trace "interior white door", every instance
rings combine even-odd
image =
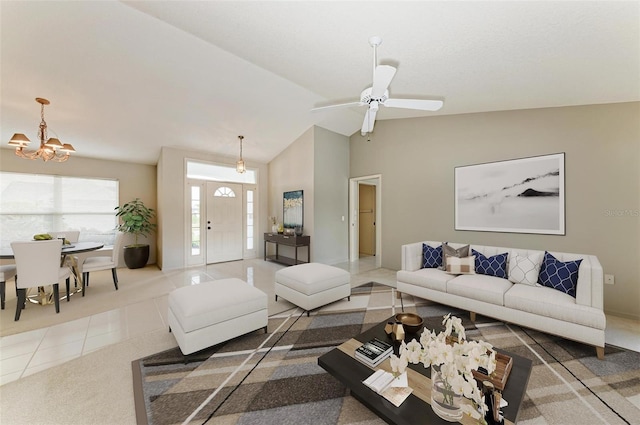
[[[206,233],[207,245],[207,264],[238,260],[243,259],[242,199],[243,193],[241,184],[211,182],[207,182],[207,199],[206,203],[207,213],[207,228]]]

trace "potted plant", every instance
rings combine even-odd
[[[124,247],[124,257],[127,267],[131,269],[141,268],[146,265],[149,258],[149,244],[142,244],[138,243],[138,236],[147,236],[155,230],[157,224],[150,222],[156,215],[154,210],[145,206],[143,202],[138,198],[115,208],[117,217],[120,217],[121,223],[117,226],[117,230],[126,233],[133,234],[134,238],[134,243]]]

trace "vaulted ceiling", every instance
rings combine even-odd
[[[267,163],[313,124],[348,136],[359,131],[365,111],[358,107],[311,113],[311,107],[347,100],[357,100],[361,91],[371,85],[373,62],[369,36],[378,35],[384,39],[378,50],[378,62],[398,67],[390,88],[393,97],[442,98],[446,105],[438,112],[381,109],[378,120],[504,110],[640,101],[640,2],[580,1],[405,2],[395,1],[178,1],[76,1],[21,2],[4,0],[0,4],[1,31],[0,98],[2,148],[14,132],[24,133],[35,142],[41,113],[34,97],[45,97],[52,102],[44,111],[48,125],[63,142],[72,143],[80,156],[156,164],[161,146],[172,146],[235,157],[239,149],[237,135],[244,135],[244,158]]]

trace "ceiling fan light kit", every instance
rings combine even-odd
[[[410,109],[429,111],[436,111],[443,107],[443,100],[390,98],[388,88],[396,72],[396,68],[388,65],[377,65],[377,48],[382,42],[382,38],[378,36],[371,36],[368,43],[373,47],[374,51],[373,58],[373,82],[371,87],[365,89],[361,93],[359,102],[352,102],[325,106],[312,109],[312,112],[335,108],[355,106],[367,106],[368,108],[365,114],[361,130],[361,134],[364,136],[372,132],[375,124],[376,115],[381,105],[386,107]]]

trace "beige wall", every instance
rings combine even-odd
[[[592,254],[598,256],[606,273],[615,275],[615,285],[605,285],[605,311],[640,319],[640,102],[615,104],[526,110],[379,121],[369,143],[357,134],[351,137],[350,172],[353,177],[381,173],[385,183],[382,201],[383,227],[382,231],[383,267],[398,269],[400,265],[400,248],[402,244],[424,240],[436,240]],[[454,231],[454,167],[565,151],[566,195],[566,236],[462,231]]]
[[[319,127],[311,127],[274,159],[269,164],[269,197],[268,216],[276,216],[281,223],[283,216],[283,193],[292,190],[303,190],[304,202],[304,234],[311,236],[311,261],[332,264],[348,260],[348,193],[349,141],[347,137]],[[285,256],[294,257],[293,248],[282,246],[278,252]],[[299,255],[306,259],[306,253],[302,247],[299,251]],[[345,221],[340,220],[345,216]]]
[[[139,197],[149,208],[157,209],[156,186],[156,166],[103,160],[73,156],[65,163],[45,162],[38,160],[27,160],[15,156],[13,149],[1,148],[0,153],[0,164],[2,171],[69,176],[114,179],[119,180],[119,205]],[[149,263],[156,263],[156,236],[152,235],[148,241],[151,246]],[[133,243],[133,238],[125,240],[125,244]],[[125,264],[121,261],[121,265]]]
[[[268,216],[276,216],[279,223],[283,221],[283,192],[297,190],[303,190],[303,220],[304,234],[311,236],[311,260],[315,259],[314,242],[314,140],[313,127],[304,133],[268,164],[269,181],[268,198],[268,213],[260,223],[264,220],[266,229]],[[293,248],[282,246],[279,250],[279,254],[289,257],[294,258]],[[305,248],[299,248],[299,255],[306,259],[306,253]],[[264,236],[260,234],[260,241]]]
[[[319,127],[314,127],[314,216],[315,226],[314,249],[316,261],[327,264],[334,264],[348,261],[348,229],[349,149],[349,141],[347,137]]]

